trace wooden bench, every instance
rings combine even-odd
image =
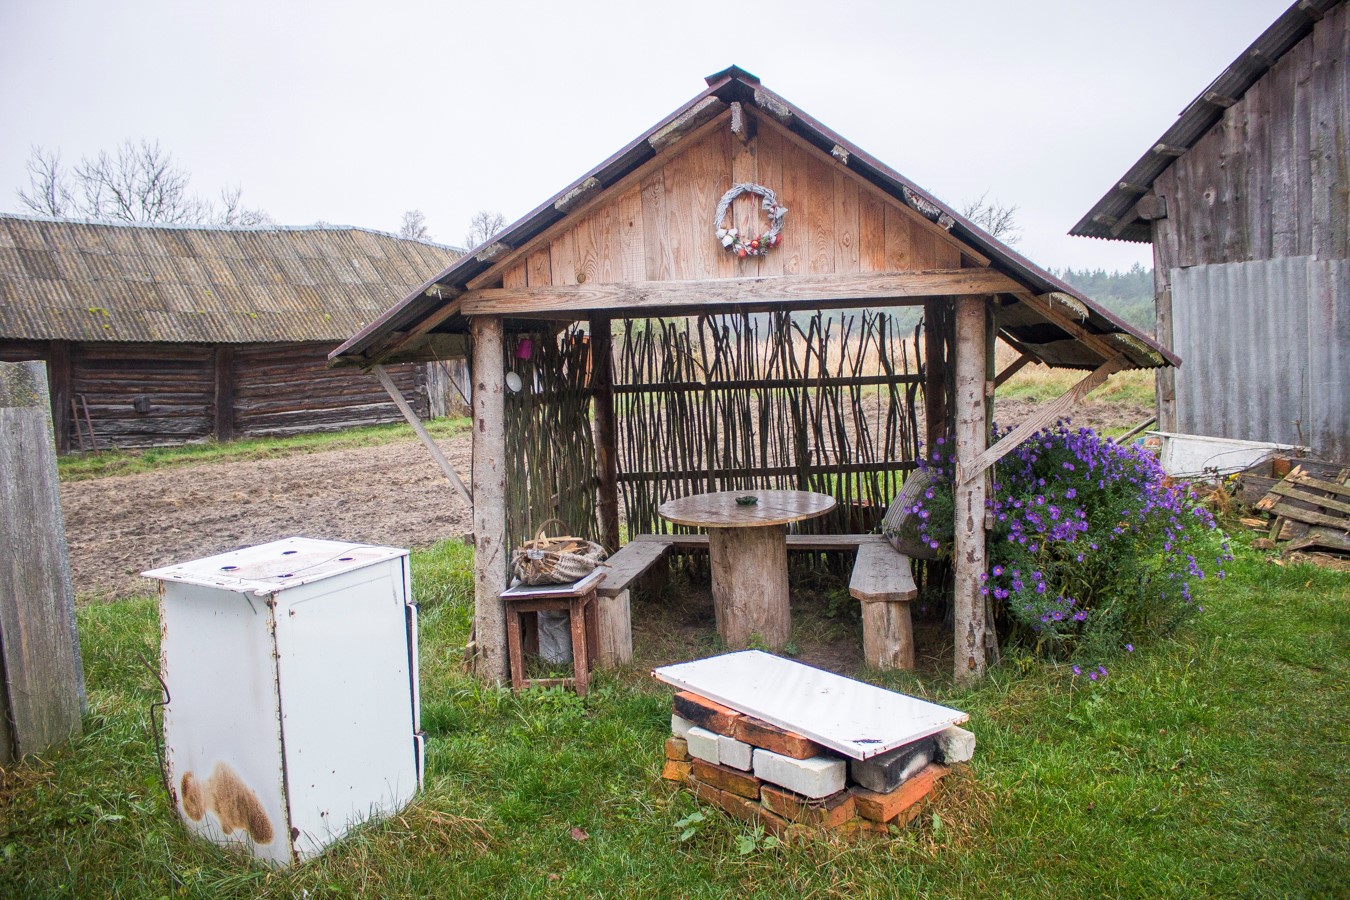
[[[850,594],[862,603],[864,654],[867,664],[877,669],[914,668],[914,648],[909,603],[918,595],[908,557],[896,551],[884,536],[875,534],[787,535],[788,551],[857,551],[850,584]],[[639,535],[606,561],[607,577],[597,591],[600,598],[600,627],[601,660],[610,659],[626,639],[627,649],[623,662],[631,661],[631,617],[628,590],[634,581],[670,552],[708,550],[707,534]]]

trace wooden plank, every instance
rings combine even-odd
[[[994,445],[968,459],[965,465],[958,464],[957,481],[964,484],[978,478],[992,465],[1022,444],[1032,435],[1047,425],[1064,416],[1080,402],[1090,392],[1105,382],[1110,375],[1127,367],[1129,362],[1121,355],[1108,360],[1078,382],[1064,394],[1039,409]]]
[[[1270,493],[1286,497],[1292,500],[1297,500],[1329,510],[1334,510],[1350,514],[1350,503],[1319,495],[1308,490],[1301,490],[1296,485],[1292,485],[1287,482],[1276,483],[1270,490]],[[1340,488],[1341,492],[1350,495],[1350,488]]]
[[[5,550],[0,556],[0,718],[5,719],[4,742],[0,744],[0,763],[6,764],[80,734],[84,683],[75,619],[72,587],[60,501],[48,386],[43,362],[0,363],[0,510],[0,546]]]
[[[1343,517],[1338,518],[1307,510],[1286,502],[1278,502],[1269,510],[1279,516],[1313,525],[1321,525],[1344,530],[1350,529],[1350,521]]]
[[[880,544],[890,545],[884,536],[877,534],[790,534],[785,537],[788,551],[799,552],[842,552],[853,551],[865,545]],[[660,543],[681,551],[693,551],[706,550],[708,546],[708,537],[706,533],[694,534],[639,534],[633,538],[633,543]]]
[[[754,144],[754,149],[758,183],[775,190],[781,202],[790,207],[785,221],[785,230],[795,225],[795,214],[783,192],[783,154],[784,142],[780,130],[774,127],[758,128]],[[758,266],[759,275],[767,277],[786,274],[780,247],[759,259]]]
[[[506,540],[505,495],[506,450],[505,441],[505,356],[503,323],[499,317],[482,316],[474,319],[471,325],[473,337],[473,428],[472,485],[476,500],[473,507],[475,609],[473,646],[470,656],[475,673],[481,679],[502,685],[508,677],[508,657],[506,643],[506,610],[500,594],[506,588],[509,556]]]
[[[1289,480],[1296,484],[1318,489],[1342,496],[1350,496],[1350,485],[1340,484],[1311,476],[1312,475],[1291,473]]]
[[[776,192],[781,201],[789,209],[780,238],[780,245],[769,255],[777,257],[784,275],[802,275],[808,272],[812,241],[811,224],[813,211],[811,207],[810,175],[804,162],[804,153],[790,142],[784,141],[781,150],[782,165],[781,186]]]
[[[1028,364],[1036,360],[1031,355],[1024,353],[995,377],[994,382],[995,388],[1000,387],[1024,367]]]
[[[235,428],[235,394],[234,349],[232,345],[217,345],[213,350],[213,432],[217,441],[226,442],[233,439]]]
[[[916,598],[918,594],[913,578],[909,558],[899,552],[886,541],[860,544],[852,571],[849,587],[850,595],[864,603],[882,603],[907,602]]]
[[[620,196],[617,209],[618,217],[618,254],[617,277],[612,280],[631,282],[644,280],[646,275],[645,258],[645,226],[641,186],[635,183]]]
[[[571,317],[581,311],[631,311],[710,308],[725,304],[784,306],[801,303],[862,300],[880,302],[909,298],[982,295],[1020,291],[1020,284],[993,269],[953,269],[915,272],[858,273],[847,276],[815,275],[613,284],[557,286],[549,288],[483,289],[466,293],[460,300],[464,315]]]
[[[578,284],[577,230],[573,227],[559,234],[549,245],[551,268],[550,283],[555,286]]]
[[[408,403],[383,366],[375,365],[371,370],[428,451],[441,470],[451,482],[467,505],[474,506],[473,497],[434,440],[426,430],[416,413]]]
[[[894,204],[885,204],[884,270],[891,272],[906,271],[919,268],[915,246],[910,230],[914,223],[911,217],[905,214]]]
[[[551,252],[549,247],[544,247],[530,254],[527,258],[527,285],[531,287],[542,287],[552,285],[552,271]]]
[[[69,413],[72,397],[72,374],[71,343],[67,341],[52,341],[49,346],[48,357],[48,369],[50,381],[50,399],[57,452],[62,454],[71,452],[72,418]]]
[[[987,433],[985,385],[986,375],[985,344],[988,310],[984,298],[964,297],[957,300],[955,314],[955,435],[958,479],[953,492],[954,510],[954,678],[958,684],[971,685],[983,679],[988,655],[986,639],[992,632],[992,622],[986,622],[985,604],[980,592],[982,577],[986,574],[985,522],[987,487],[987,477],[966,477],[964,473],[979,472],[975,462],[986,450]]]
[[[858,196],[858,233],[859,271],[876,272],[886,271],[886,212],[887,204],[870,191],[860,190]]]
[[[526,261],[520,261],[508,269],[503,274],[502,283],[503,287],[522,287],[527,286],[528,282],[527,278]]]
[[[833,177],[834,223],[835,271],[842,273],[852,273],[861,271],[860,238],[860,192],[857,184],[839,171],[834,171]]]
[[[751,379],[645,383],[617,385],[613,391],[620,394],[633,394],[656,393],[662,394],[755,389],[772,390],[799,388],[803,385],[801,379],[778,378],[774,379]],[[868,376],[814,377],[809,381],[811,388],[832,387],[854,387],[913,384],[921,383],[922,379],[919,375],[878,375]]]
[[[806,169],[806,179],[807,193],[810,199],[809,222],[809,243],[805,271],[811,274],[826,274],[835,272],[837,255],[835,225],[834,177],[829,163],[817,153],[802,158]]]
[[[670,542],[654,540],[634,540],[607,559],[603,564],[606,571],[605,579],[596,591],[601,597],[614,597],[628,589],[630,585],[667,553],[671,547]]]
[[[732,184],[753,183],[760,183],[757,161],[758,140],[752,136],[756,130],[751,115],[739,104],[733,104],[733,110],[739,110],[741,131],[738,136],[735,131],[737,113],[733,112],[733,139],[730,143],[730,168]],[[763,274],[762,265],[764,257],[754,256],[738,262],[739,273],[744,276],[759,276]],[[776,190],[775,186],[769,187]]]
[[[644,241],[645,275],[647,281],[665,281],[674,278],[674,264],[669,243],[661,238],[666,226],[665,193],[663,172],[658,170],[642,181],[641,189]]]

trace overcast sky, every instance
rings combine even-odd
[[[1174,120],[1183,107],[1290,5],[1291,0],[993,0],[825,3],[441,2],[246,0],[207,3],[121,0],[0,0],[0,210],[17,211],[31,145],[60,150],[68,162],[131,138],[159,140],[193,176],[194,190],[212,196],[224,184],[240,184],[245,204],[263,208],[281,224],[339,223],[395,231],[405,210],[421,208],[436,240],[460,245],[474,211],[493,208],[515,221],[702,90],[705,76],[734,63],[754,73],[771,89],[948,203],[958,205],[983,193],[1020,209],[1021,251],[1044,267],[1122,267],[1151,261],[1144,246],[1067,237],[1066,232]]]

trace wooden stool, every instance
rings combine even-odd
[[[506,606],[509,662],[513,690],[519,691],[528,685],[561,686],[571,687],[581,697],[587,693],[592,665],[591,648],[598,646],[596,588],[600,579],[587,579],[574,585],[516,586],[500,595]],[[525,675],[522,620],[525,615],[541,612],[565,612],[569,613],[574,673],[572,678],[527,679]]]

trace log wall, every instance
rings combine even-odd
[[[276,436],[401,421],[398,410],[375,379],[357,370],[327,368],[328,343],[218,345],[38,342],[0,341],[0,360],[39,359],[48,362],[54,424],[61,453],[84,449],[137,448],[261,436]],[[427,397],[421,368],[412,364],[387,367],[391,376],[420,416],[427,416]]]

